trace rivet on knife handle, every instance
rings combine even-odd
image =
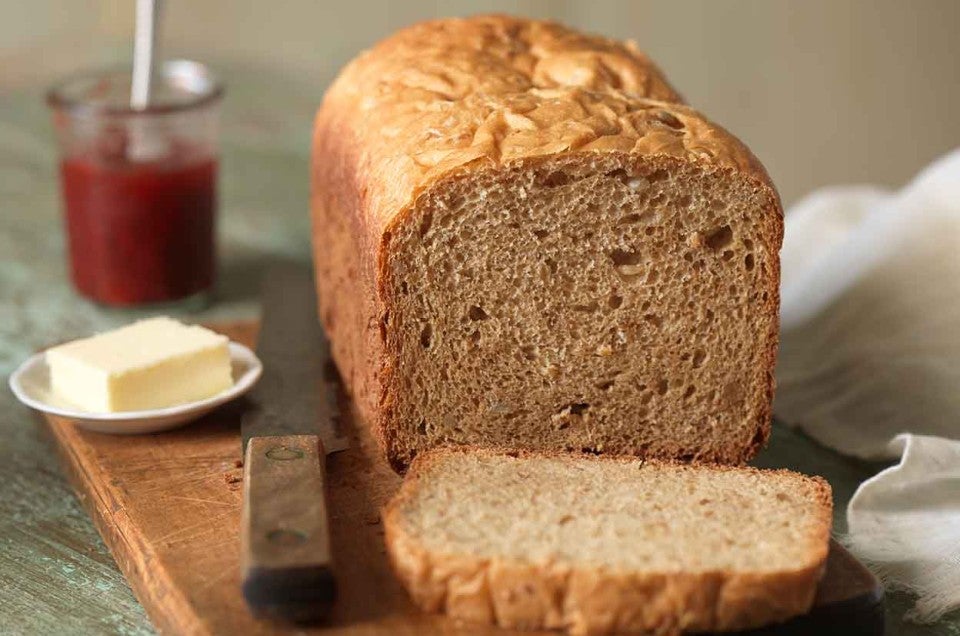
[[[250,439],[246,449],[244,468],[244,514],[241,533],[241,556],[244,596],[252,612],[258,617],[294,621],[307,621],[322,618],[328,613],[335,598],[336,588],[331,565],[331,554],[325,492],[325,453],[318,436],[306,435],[256,437]],[[252,510],[258,511],[254,516],[247,513]]]

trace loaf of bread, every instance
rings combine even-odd
[[[562,454],[502,454],[441,449],[421,453],[383,516],[390,562],[417,604],[428,611],[441,611],[457,618],[515,628],[564,628],[577,633],[641,632],[660,634],[748,629],[803,614],[811,607],[828,551],[832,508],[830,488],[825,481],[790,472]]]
[[[777,333],[779,262],[783,218],[777,193],[759,162],[737,139],[687,106],[650,61],[632,45],[581,34],[553,23],[494,16],[426,22],[400,31],[350,62],[330,88],[315,120],[312,174],[313,241],[321,314],[341,374],[365,418],[375,426],[391,464],[402,471],[419,451],[441,444],[581,451],[740,463],[750,458],[768,437]]]

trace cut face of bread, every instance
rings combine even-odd
[[[822,480],[788,472],[580,456],[512,455],[439,449],[420,456],[385,514],[388,550],[396,570],[416,602],[425,609],[508,627],[565,628],[578,632],[653,631],[660,633],[744,629],[786,619],[808,611],[827,556],[832,506],[829,486]]]
[[[433,186],[406,218],[393,229],[386,257],[387,297],[392,308],[385,349],[396,362],[385,377],[391,431],[387,438],[391,455],[405,465],[419,450],[440,444],[492,445],[507,448],[580,450],[736,462],[748,459],[767,437],[772,363],[776,342],[779,223],[772,194],[747,177],[682,162],[609,153],[585,153],[451,178]]]

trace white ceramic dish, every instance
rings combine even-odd
[[[9,378],[9,386],[18,399],[24,404],[41,412],[70,419],[83,428],[94,431],[113,434],[138,434],[159,432],[184,425],[201,417],[221,405],[242,395],[255,385],[262,373],[262,364],[250,349],[238,343],[230,342],[229,347],[234,383],[232,387],[207,399],[167,408],[138,411],[104,413],[84,411],[57,398],[52,392],[50,386],[49,370],[43,353],[36,354],[23,363]]]

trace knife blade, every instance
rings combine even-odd
[[[241,530],[241,561],[244,597],[252,613],[258,617],[299,622],[323,618],[330,611],[336,595],[325,494],[325,455],[348,448],[348,438],[341,433],[336,373],[332,369],[329,344],[318,319],[315,289],[311,272],[306,266],[280,265],[269,269],[263,278],[263,307],[257,353],[264,367],[262,379],[248,395],[247,407],[241,418],[242,450],[244,459],[243,516]]]

